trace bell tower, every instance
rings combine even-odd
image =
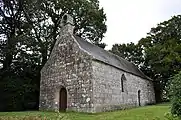
[[[67,33],[67,32],[71,34],[73,34],[74,28],[74,26],[73,17],[68,14],[64,14],[61,20],[61,24],[62,30],[63,33]]]

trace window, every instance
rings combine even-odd
[[[124,74],[121,76],[121,89],[123,93],[125,90],[125,86],[126,78]]]
[[[140,96],[141,90],[138,90],[138,105],[141,106],[141,101]]]

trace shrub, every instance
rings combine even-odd
[[[179,120],[179,118],[177,116],[173,115],[170,113],[165,113],[164,117],[165,117],[166,120]]]
[[[171,112],[173,115],[177,115],[177,116],[181,117],[181,70],[180,72],[171,78],[170,89],[171,103]]]

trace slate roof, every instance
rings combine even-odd
[[[115,67],[124,71],[135,75],[148,80],[152,80],[150,78],[145,75],[144,74],[144,73],[137,68],[134,64],[126,60],[121,57],[118,57],[118,56],[103,49],[86,41],[83,39],[75,35],[74,36],[81,48],[87,52],[92,56],[93,56],[93,58],[97,60],[105,63]]]

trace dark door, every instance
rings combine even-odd
[[[138,103],[140,107],[141,105],[140,96],[140,92],[142,91],[138,90]]]
[[[67,92],[65,88],[61,88],[60,92],[60,96],[59,100],[60,98],[59,103],[60,101],[59,106],[59,110],[61,111],[65,111],[67,107]]]

